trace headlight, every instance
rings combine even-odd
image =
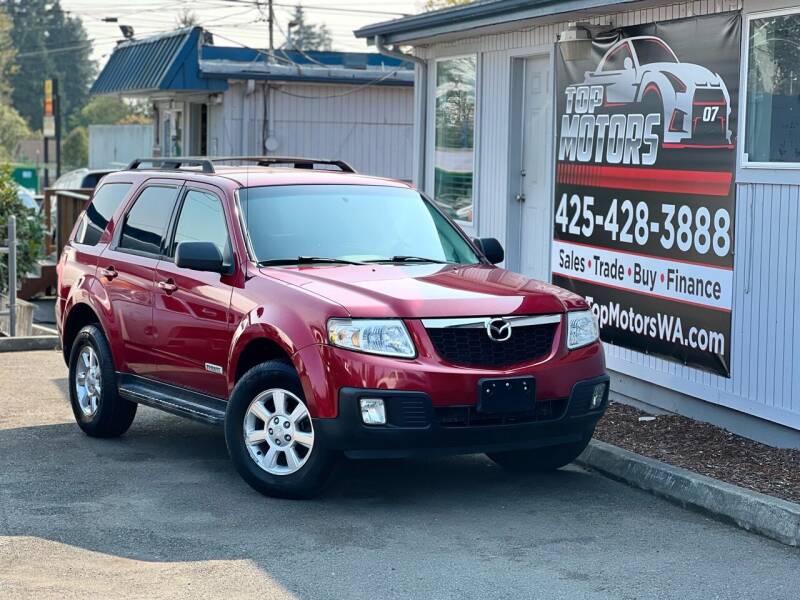
[[[568,312],[568,334],[567,347],[571,350],[587,345],[597,340],[599,336],[599,328],[595,316],[590,310],[582,311]]]
[[[407,358],[413,358],[416,354],[415,349],[404,323],[397,319],[331,319],[328,323],[328,340],[333,345],[348,349],[375,354]]]

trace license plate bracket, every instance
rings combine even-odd
[[[479,380],[478,385],[479,389],[477,411],[481,413],[492,414],[517,413],[535,410],[535,393],[536,385],[535,378],[531,376],[508,378],[484,378]]]

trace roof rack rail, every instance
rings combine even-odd
[[[342,172],[355,173],[356,171],[350,164],[343,160],[333,159],[322,159],[303,157],[269,156],[234,156],[230,157],[214,157],[209,160],[213,163],[233,161],[246,162],[253,162],[260,166],[270,166],[284,164],[291,164],[294,168],[307,169],[314,169],[316,165],[328,165],[338,167]]]
[[[135,159],[127,166],[126,170],[137,170],[144,164],[150,164],[153,169],[162,170],[178,170],[184,167],[201,167],[203,173],[215,173],[213,161],[207,158],[191,157],[152,157],[148,158],[139,158]]]

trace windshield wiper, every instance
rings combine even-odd
[[[390,258],[374,259],[366,262],[377,263],[381,262],[394,263],[417,262],[443,264],[451,264],[446,261],[423,257],[402,255],[398,255]]]
[[[300,256],[292,258],[281,258],[262,260],[257,263],[258,267],[269,266],[274,266],[300,264],[335,264],[358,265],[364,265],[364,262],[353,261],[339,258],[331,257],[305,256]]]

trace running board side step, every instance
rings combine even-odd
[[[190,390],[155,381],[139,376],[117,372],[117,378],[119,395],[127,400],[152,407],[173,414],[216,426],[222,426],[224,422],[227,403],[223,400]]]

